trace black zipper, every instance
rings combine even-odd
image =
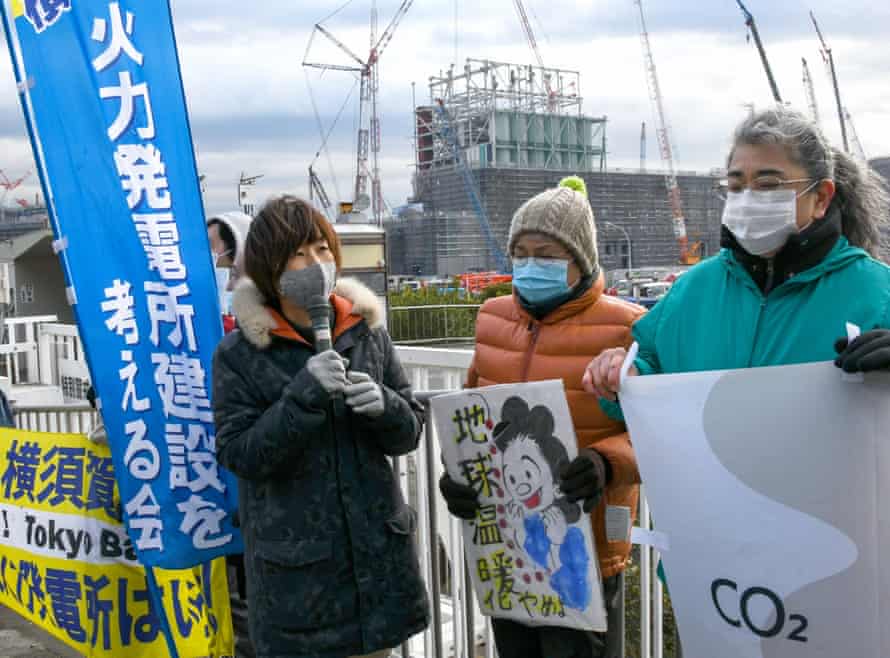
[[[768,296],[772,289],[774,281],[775,271],[774,264],[774,260],[771,258],[767,260],[766,269],[767,276],[764,288],[764,296]]]
[[[768,300],[767,299],[772,287],[775,273],[774,266],[774,260],[771,258],[767,260],[766,269],[767,278],[765,282],[764,289],[758,311],[751,343],[751,347],[747,364],[748,368],[752,367],[753,358],[757,343],[762,316]]]

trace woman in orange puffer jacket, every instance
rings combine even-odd
[[[579,456],[561,468],[559,488],[570,502],[580,502],[590,515],[603,583],[609,630],[599,633],[556,627],[527,626],[511,620],[493,619],[493,627],[498,653],[503,658],[611,658],[618,655],[620,640],[616,633],[619,574],[624,570],[630,553],[629,532],[638,504],[639,476],[636,460],[624,425],[609,418],[601,409],[595,397],[583,391],[582,378],[589,360],[607,348],[629,346],[631,325],[645,309],[603,294],[604,278],[598,267],[594,219],[583,181],[572,176],[524,203],[515,214],[510,227],[509,252],[513,262],[513,295],[488,300],[479,311],[476,328],[476,348],[466,383],[469,387],[562,378],[578,442]],[[464,519],[475,518],[478,504],[474,490],[449,478],[446,472],[439,485],[452,513]],[[607,514],[613,534],[606,533]]]

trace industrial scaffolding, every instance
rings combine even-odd
[[[496,168],[539,169],[580,173],[604,170],[606,165],[606,118],[583,116],[579,72],[531,65],[512,64],[487,60],[467,59],[462,73],[452,68],[429,79],[430,105],[416,107],[416,166],[417,196],[422,195],[424,178],[429,172],[455,166],[453,150],[445,138],[441,113],[435,112],[435,105],[441,103],[472,169]]]
[[[522,203],[572,173],[583,177],[597,222],[600,266],[605,270],[676,264],[679,256],[670,207],[665,202],[665,174],[659,171],[606,171],[606,118],[583,116],[578,72],[532,66],[468,59],[462,73],[453,68],[430,79],[430,104],[414,103],[416,119],[415,204],[411,213],[396,213],[387,221],[388,263],[392,273],[419,276],[442,276],[499,269],[491,242],[506,250],[511,217]],[[721,173],[675,172],[686,206],[689,238],[702,243],[704,255],[712,255],[719,249],[722,200],[713,192]],[[480,221],[479,205],[486,222]]]

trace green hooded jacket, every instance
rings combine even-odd
[[[691,269],[678,279],[664,298],[633,326],[633,336],[640,348],[635,364],[642,375],[796,364],[835,359],[834,340],[847,335],[846,322],[858,325],[863,332],[876,328],[890,328],[890,267],[870,257],[864,250],[851,246],[845,237],[840,237],[825,258],[815,266],[791,277],[764,295],[731,250],[725,248],[716,256]],[[601,401],[604,410],[614,417],[621,417],[617,404]]]

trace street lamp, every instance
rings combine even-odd
[[[603,221],[602,224],[609,227],[616,229],[622,232],[625,238],[627,245],[627,251],[628,255],[627,262],[627,268],[628,270],[632,269],[632,246],[630,237],[627,231],[622,227],[611,222]]]

